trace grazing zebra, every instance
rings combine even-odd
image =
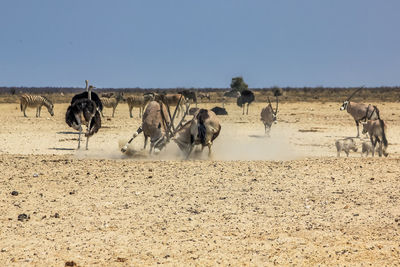
[[[20,108],[26,118],[27,116],[25,112],[27,107],[37,108],[36,109],[36,117],[40,117],[40,112],[43,105],[45,106],[52,117],[54,114],[53,110],[54,106],[52,102],[44,96],[24,94],[20,96]]]
[[[126,101],[127,101],[129,111],[130,115],[130,118],[133,118],[132,111],[133,107],[138,107],[139,109],[139,117],[141,118],[143,114],[143,112],[147,104],[148,103],[154,99],[154,95],[151,93],[146,93],[142,96],[131,96],[127,97]]]
[[[104,107],[109,108],[113,108],[112,118],[113,117],[114,117],[115,110],[119,102],[123,100],[123,93],[118,93],[116,96],[108,98],[106,97],[101,97],[100,99]],[[104,117],[102,110],[101,113],[102,117]]]

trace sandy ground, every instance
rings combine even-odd
[[[129,117],[126,103],[117,107],[116,118],[105,117],[103,127],[89,142],[89,151],[76,149],[78,136],[63,122],[67,104],[56,104],[54,118],[42,109],[42,118],[34,118],[35,110],[27,110],[28,118],[23,117],[18,104],[0,104],[0,169],[3,174],[0,184],[0,266],[16,265],[61,266],[74,262],[79,266],[102,265],[120,266],[165,264],[170,265],[315,265],[352,265],[357,264],[389,265],[400,264],[400,211],[399,206],[400,168],[399,123],[400,105],[396,103],[380,103],[381,115],[388,125],[389,158],[360,158],[360,153],[352,153],[349,158],[336,158],[335,139],[356,135],[356,127],[348,114],[339,110],[340,103],[282,103],[279,108],[278,124],[273,125],[270,138],[266,138],[258,115],[265,104],[257,103],[251,106],[249,116],[242,115],[241,110],[232,104],[227,106],[229,116],[221,116],[222,132],[213,145],[213,158],[208,160],[206,154],[195,153],[190,160],[183,160],[175,144],[169,144],[166,150],[153,157],[132,158],[121,154],[117,143],[127,140],[141,123],[136,108],[133,120]],[[138,137],[132,146],[139,151],[143,145],[143,137]],[[28,220],[17,220],[20,213],[29,216]],[[111,110],[105,109],[105,115],[111,115]],[[216,104],[202,104],[210,108]]]

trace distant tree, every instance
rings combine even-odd
[[[233,79],[232,77],[231,85],[232,91],[237,91],[241,92],[248,89],[248,85],[244,82],[243,77],[234,77]]]
[[[10,92],[11,95],[15,95],[16,91],[16,89],[15,88],[11,88],[10,91]]]

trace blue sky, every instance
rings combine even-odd
[[[160,88],[183,87],[229,87],[232,77],[241,75],[251,88],[260,87],[283,86],[365,86],[399,85],[400,71],[400,46],[399,21],[400,1],[338,0],[333,1],[311,0],[300,1],[296,0],[231,0],[144,0],[138,1],[68,0],[1,0],[0,5],[0,86],[68,86],[83,87],[85,78],[99,88],[110,87],[118,88],[125,87]]]

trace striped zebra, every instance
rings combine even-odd
[[[51,116],[55,116],[53,110],[54,106],[52,102],[47,98],[43,96],[38,95],[34,95],[24,94],[20,96],[20,108],[26,118],[27,116],[25,112],[27,107],[37,108],[36,109],[36,117],[40,117],[40,115],[41,109],[43,105],[46,106],[47,109]]]
[[[130,96],[126,98],[129,110],[130,116],[130,118],[133,118],[132,111],[133,107],[138,107],[139,109],[139,118],[141,118],[143,114],[144,109],[149,102],[154,98],[152,94],[145,94],[142,96]]]
[[[104,107],[109,108],[113,108],[112,118],[113,117],[114,117],[115,110],[119,102],[123,100],[123,93],[118,93],[116,96],[108,98],[106,97],[101,97],[100,99]],[[104,117],[102,110],[101,113],[102,117]]]

